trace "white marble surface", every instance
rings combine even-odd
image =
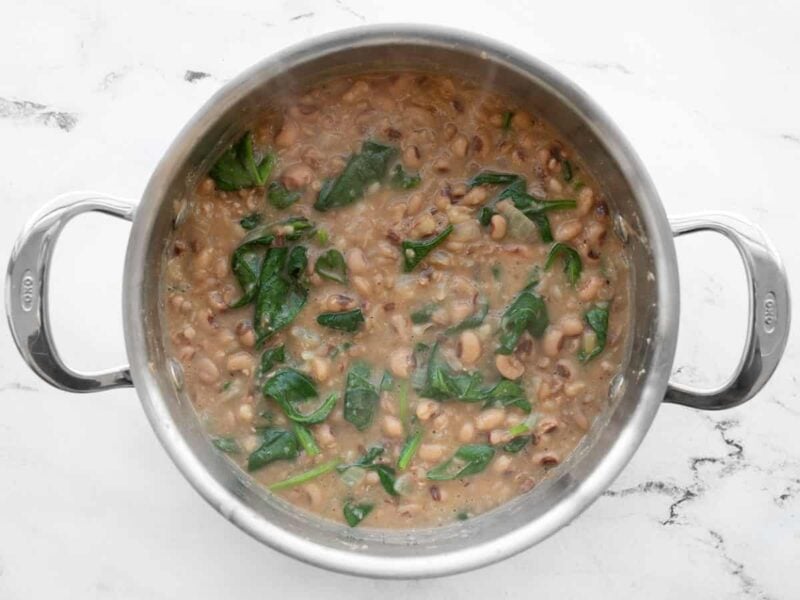
[[[258,59],[299,39],[339,28],[377,22],[424,21],[477,30],[520,47],[554,65],[591,93],[620,125],[647,164],[671,215],[718,207],[737,212],[763,225],[782,253],[796,290],[800,290],[798,192],[794,178],[800,158],[800,5],[795,2],[672,1],[657,7],[645,2],[508,2],[493,10],[459,2],[453,12],[434,2],[310,1],[143,0],[123,3],[67,0],[5,3],[0,22],[0,263],[5,263],[13,240],[25,220],[51,196],[86,187],[137,198],[164,148],[189,116],[221,84]],[[738,409],[712,415],[665,405],[637,456],[607,494],[566,529],[539,546],[501,564],[469,574],[432,581],[382,582],[345,577],[309,567],[259,545],[215,513],[183,480],[155,439],[131,389],[87,397],[68,395],[49,388],[27,370],[6,331],[0,332],[0,599],[75,598],[152,599],[188,598],[419,598],[800,598],[800,409],[797,374],[800,335],[793,334],[782,366],[759,397]],[[85,217],[64,233],[53,269],[54,319],[59,346],[74,365],[89,369],[124,360],[120,318],[120,275],[128,225],[101,217]],[[745,289],[735,252],[719,239],[703,236],[679,242],[683,310],[677,370],[683,380],[708,384],[722,379],[735,362],[744,332]],[[190,83],[188,70],[210,74]]]

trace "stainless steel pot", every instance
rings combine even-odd
[[[12,334],[26,362],[47,382],[66,391],[87,392],[134,385],[157,436],[187,479],[224,516],[263,543],[309,563],[351,574],[394,578],[436,576],[471,569],[497,561],[541,541],[571,521],[607,488],[636,451],[663,400],[702,409],[726,409],[748,400],[765,384],[779,362],[788,336],[790,313],[787,281],[778,257],[758,228],[729,214],[711,214],[668,220],[642,163],[609,118],[576,86],[540,62],[502,44],[462,32],[416,26],[382,26],[345,31],[303,43],[257,64],[220,90],[185,127],[160,162],[138,206],[100,194],[78,193],[58,198],[26,226],[13,250],[7,275],[6,306]],[[173,220],[173,200],[182,196],[194,173],[201,172],[220,141],[231,139],[248,117],[275,98],[276,90],[298,89],[335,75],[398,69],[442,71],[467,77],[510,95],[550,121],[586,161],[615,203],[617,230],[625,240],[632,259],[633,289],[630,360],[613,391],[606,417],[597,422],[577,453],[554,475],[526,495],[474,519],[442,528],[413,531],[355,530],[298,512],[257,486],[209,444],[187,397],[180,389],[180,368],[165,355],[159,290],[165,244]],[[123,313],[129,366],[96,373],[78,373],[62,363],[49,335],[47,282],[53,246],[63,226],[77,214],[95,210],[133,221],[124,272]],[[695,390],[669,383],[678,332],[679,290],[673,236],[700,230],[721,232],[735,244],[745,264],[750,294],[749,325],[744,354],[730,381],[717,390]]]

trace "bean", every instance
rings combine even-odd
[[[433,401],[429,400],[422,400],[417,406],[415,412],[416,416],[422,421],[427,421],[433,416],[436,411],[437,407],[437,403]]]
[[[462,158],[465,157],[467,152],[469,143],[467,137],[462,134],[457,134],[453,139],[450,146],[455,156]]]
[[[581,233],[583,226],[582,222],[578,220],[569,220],[562,223],[557,226],[553,235],[556,241],[561,242],[565,242],[571,240]]]
[[[195,361],[194,367],[199,379],[204,383],[209,384],[215,383],[219,378],[219,370],[212,360],[207,357],[202,357]]]
[[[489,435],[489,440],[490,444],[495,445],[509,442],[512,438],[511,434],[505,429],[493,429]]]
[[[463,443],[467,443],[473,440],[475,433],[475,426],[470,422],[465,422],[460,429],[458,433],[458,438],[459,442]]]
[[[556,465],[560,462],[559,456],[557,453],[550,451],[545,452],[538,452],[533,454],[531,458],[533,462],[541,465],[547,468],[552,467]]]
[[[395,313],[389,319],[391,325],[395,330],[402,342],[409,342],[411,338],[411,324],[409,319],[405,314]]]
[[[423,202],[424,198],[421,192],[414,192],[409,198],[406,210],[408,215],[415,215],[419,212],[422,207]]]
[[[475,418],[475,425],[478,430],[484,432],[490,431],[502,425],[504,422],[506,414],[504,408],[490,408],[480,412]]]
[[[457,355],[462,362],[468,365],[474,364],[479,358],[481,354],[481,344],[479,339],[475,332],[467,329],[460,334],[457,346]]]
[[[432,234],[436,231],[437,225],[436,221],[432,215],[426,213],[418,218],[411,232],[416,237],[424,237]]]
[[[363,296],[369,296],[372,290],[372,287],[369,280],[366,278],[359,275],[352,277],[352,281],[353,285],[358,292]]]
[[[237,352],[229,357],[227,360],[227,370],[231,372],[235,372],[239,371],[244,372],[249,372],[252,368],[254,363],[253,358],[248,352]]]
[[[512,458],[507,455],[501,455],[495,459],[492,465],[492,470],[497,473],[504,473],[509,471],[511,466]]]
[[[384,434],[392,438],[399,438],[403,437],[403,424],[397,417],[390,415],[384,415],[381,428]]]
[[[369,266],[366,257],[361,249],[357,248],[350,248],[346,253],[345,259],[349,271],[354,274],[363,274],[369,272]]]
[[[507,222],[505,217],[501,215],[493,215],[490,224],[490,237],[495,240],[500,240],[506,235],[507,227]]]
[[[504,355],[498,354],[495,359],[495,364],[497,369],[503,377],[513,380],[517,379],[522,376],[525,370],[524,365],[518,359],[511,355]]]
[[[578,194],[577,203],[577,211],[579,216],[586,216],[591,210],[594,204],[594,194],[592,189],[588,187],[584,187]]]
[[[310,167],[302,163],[298,163],[291,166],[284,170],[281,176],[282,183],[290,190],[295,190],[307,187],[311,182],[313,178],[313,172]]]
[[[412,169],[416,169],[420,167],[422,163],[421,156],[419,148],[415,145],[407,146],[403,151],[403,162],[405,166]]]
[[[483,186],[473,188],[465,195],[461,201],[461,203],[467,206],[475,206],[484,203],[488,197],[488,192]]]
[[[560,351],[564,335],[563,331],[559,327],[549,326],[545,333],[542,340],[542,349],[545,354],[550,357],[554,357],[558,355]]]
[[[328,423],[322,423],[313,427],[314,437],[319,444],[324,447],[332,447],[336,445],[336,440],[333,434],[331,427]]]
[[[296,122],[292,120],[285,120],[281,129],[275,138],[275,145],[281,148],[287,148],[293,145],[297,140],[300,133],[300,129]]]
[[[597,276],[591,276],[586,280],[585,284],[578,289],[578,298],[584,302],[588,302],[596,298],[603,284],[603,279]]]
[[[577,315],[566,315],[560,319],[559,326],[565,336],[573,336],[578,335],[583,332],[584,327],[583,322]]]
[[[538,422],[536,429],[537,435],[542,435],[550,433],[554,431],[558,428],[560,424],[557,418],[551,417],[545,417]]]
[[[440,460],[444,454],[445,449],[443,445],[439,444],[421,444],[418,451],[418,455],[421,460],[428,462],[434,462]]]
[[[414,361],[414,355],[410,348],[400,348],[393,350],[389,357],[389,368],[393,375],[402,378],[407,378],[410,376]]]
[[[320,383],[327,381],[331,373],[331,362],[327,357],[314,356],[309,362],[310,371],[313,378]]]

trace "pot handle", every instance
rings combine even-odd
[[[77,192],[60,196],[47,205],[31,219],[20,234],[12,251],[6,278],[6,305],[7,317],[13,338],[24,360],[45,381],[58,388],[73,392],[92,392],[133,385],[129,368],[124,366],[93,373],[83,373],[72,370],[62,362],[51,337],[49,315],[48,280],[53,249],[60,232],[69,220],[80,214],[95,211],[132,221],[135,207],[132,203],[94,192]]]
[[[702,213],[670,219],[674,237],[697,231],[713,231],[726,236],[736,247],[744,263],[749,293],[748,327],[744,351],[737,367],[730,379],[718,389],[704,390],[670,382],[664,401],[706,410],[727,409],[743,403],[757,394],[770,378],[780,360],[787,342],[790,326],[790,309],[788,281],[779,256],[759,227],[735,215],[724,213]]]

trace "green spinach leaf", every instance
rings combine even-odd
[[[287,189],[285,185],[277,181],[273,181],[269,186],[267,192],[267,200],[275,209],[286,209],[300,199],[302,195],[299,191],[291,191]]]
[[[240,219],[240,226],[244,229],[249,231],[259,225],[262,220],[263,216],[259,213],[252,213],[245,216]]]
[[[318,257],[315,266],[315,272],[322,277],[343,284],[347,284],[347,269],[345,260],[342,254],[337,249],[331,249]]]
[[[268,427],[263,430],[262,444],[249,456],[247,462],[247,470],[252,472],[265,466],[277,460],[288,460],[296,458],[298,451],[298,442],[297,438],[293,432],[288,430],[272,427]]]
[[[259,343],[268,338],[276,332],[291,323],[306,303],[308,290],[299,280],[299,275],[304,271],[305,249],[301,251],[294,249],[290,257],[288,247],[279,248],[270,248],[262,264],[255,304],[255,312],[254,327]]]
[[[252,132],[247,132],[234,144],[223,153],[209,172],[209,176],[214,180],[217,188],[224,191],[233,191],[245,188],[262,186],[266,183],[277,160],[276,155],[269,153],[257,162],[254,149]]]
[[[379,392],[387,391],[391,391],[394,387],[395,383],[395,379],[389,371],[384,371],[379,387]]]
[[[373,183],[382,180],[386,175],[389,163],[393,160],[397,153],[396,148],[371,141],[365,141],[362,145],[361,152],[352,156],[340,175],[334,179],[326,181],[319,193],[314,208],[320,211],[326,211],[334,208],[348,205],[362,198],[368,186]]]
[[[231,437],[214,437],[212,440],[212,444],[219,450],[225,453],[232,454],[240,453],[241,449],[235,438]]]
[[[415,324],[422,324],[430,322],[433,313],[438,309],[438,305],[431,303],[424,306],[410,314],[411,321]]]
[[[321,313],[316,319],[318,324],[333,329],[352,333],[358,330],[365,321],[361,309],[357,308],[349,311]]]
[[[447,329],[446,334],[451,335],[469,329],[473,329],[482,325],[488,313],[489,307],[488,299],[486,297],[480,296],[477,301],[477,306],[475,312],[460,323]]]
[[[350,501],[349,501],[344,504],[343,509],[344,518],[350,527],[355,527],[363,521],[370,513],[374,509],[374,504],[368,502],[364,502],[356,504]]]
[[[282,345],[265,349],[261,356],[260,373],[265,374],[272,370],[276,365],[285,361],[285,345]]]
[[[431,480],[440,481],[451,480],[479,473],[486,469],[496,452],[492,446],[484,444],[468,444],[460,447],[451,458],[428,471],[427,478]]]
[[[470,188],[480,185],[507,185],[513,183],[521,178],[518,174],[489,171],[484,171],[474,176],[467,182],[467,186]]]
[[[317,466],[307,471],[270,485],[269,490],[274,492],[297,486],[305,483],[320,476],[328,473],[334,470],[341,460],[337,458]]]
[[[573,248],[566,244],[560,242],[553,245],[549,253],[544,266],[545,270],[549,269],[559,256],[564,257],[564,269],[568,282],[574,286],[580,277],[582,270],[582,262],[579,253]]]
[[[512,453],[518,453],[527,445],[532,441],[532,435],[525,435],[514,438],[510,441],[504,444],[502,448],[505,452]]]
[[[501,320],[499,329],[500,339],[500,344],[496,352],[500,354],[511,354],[516,347],[522,334],[527,331],[535,338],[541,337],[549,323],[548,313],[544,300],[530,288],[527,288],[520,293],[506,310]]]
[[[424,258],[447,238],[453,230],[453,226],[449,225],[438,234],[421,240],[406,240],[401,243],[404,262],[404,272],[411,272]]]
[[[355,363],[348,371],[346,382],[344,402],[344,418],[359,430],[364,430],[372,423],[379,399],[379,394],[369,380],[370,374],[370,367],[363,363]]]
[[[292,428],[293,431],[297,438],[300,445],[308,456],[316,456],[321,452],[311,431],[304,425],[300,423],[294,422]]]
[[[531,412],[532,408],[522,387],[518,382],[510,380],[503,379],[490,389],[486,391],[484,401],[484,408],[492,405],[513,406],[527,413]]]
[[[573,178],[573,167],[571,162],[567,159],[563,159],[561,164],[562,170],[562,177],[565,182],[570,182]]]
[[[305,414],[299,411],[295,405],[317,397],[316,387],[312,380],[305,374],[293,368],[281,368],[264,383],[262,390],[265,397],[271,398],[281,407],[288,418],[294,422],[306,424],[316,424],[325,420],[335,406],[337,399],[336,394],[332,394],[315,409],[311,413]]]
[[[512,120],[514,113],[511,111],[507,111],[503,113],[502,124],[501,128],[505,131],[507,131],[510,129]]]
[[[420,446],[422,442],[423,436],[422,430],[418,430],[409,436],[408,436],[402,448],[398,459],[397,468],[401,471],[407,469]]]
[[[412,175],[406,172],[400,164],[397,164],[394,169],[390,181],[391,186],[396,189],[402,189],[406,190],[418,187],[421,183],[421,177],[418,175]]]
[[[607,305],[598,305],[589,310],[585,314],[585,320],[589,326],[595,333],[596,341],[595,346],[589,349],[585,348],[581,348],[578,354],[579,360],[584,363],[599,355],[604,349],[606,344],[607,338],[609,313]]]

